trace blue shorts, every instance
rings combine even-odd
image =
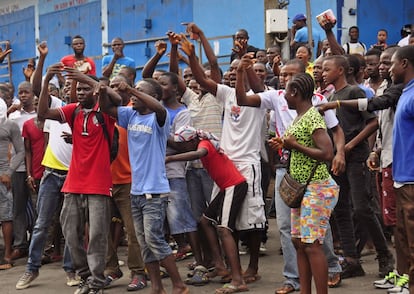
[[[164,224],[168,197],[162,197],[159,195],[153,195],[152,199],[148,199],[143,195],[131,195],[131,204],[132,214],[136,235],[141,248],[142,256],[144,263],[150,263],[162,260],[172,254],[172,250],[166,241],[164,235]]]
[[[184,178],[173,178],[169,180],[170,189],[169,200],[167,208],[167,218],[170,230],[170,234],[174,235],[184,233],[190,232],[197,231],[197,224],[192,211],[191,206],[189,195],[188,193],[186,179]]]
[[[4,184],[0,183],[0,222],[12,221],[13,219],[13,198],[11,189],[7,190],[6,186]]]

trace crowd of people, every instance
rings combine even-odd
[[[363,250],[374,249],[377,255],[379,280],[373,281],[375,287],[394,293],[414,293],[413,208],[412,202],[414,177],[412,128],[414,124],[414,33],[399,45],[387,45],[385,29],[378,30],[378,42],[369,48],[359,40],[359,27],[349,28],[349,42],[341,45],[332,32],[335,22],[320,23],[327,37],[320,43],[316,61],[312,61],[312,50],[308,45],[305,16],[299,13],[293,20],[291,47],[292,58],[284,61],[278,44],[262,50],[248,43],[249,33],[243,29],[236,32],[229,70],[223,72],[202,29],[194,23],[185,24],[187,34],[167,32],[169,44],[162,40],[155,42],[156,51],[142,70],[142,78],[136,83],[135,61],[123,54],[124,42],[119,36],[110,42],[113,53],[102,58],[102,77],[97,77],[94,60],[84,55],[85,39],[79,35],[72,38],[73,53],[44,69],[48,48],[46,42],[39,43],[37,66],[32,59],[24,70],[25,81],[19,84],[15,98],[13,84],[0,83],[0,197],[0,218],[5,248],[0,270],[10,269],[16,259],[28,257],[25,271],[15,285],[18,290],[27,289],[38,276],[42,264],[62,260],[68,286],[77,286],[75,293],[99,293],[123,276],[117,257],[118,246],[126,240],[128,248],[127,266],[130,272],[129,292],[144,289],[150,280],[151,293],[165,293],[161,277],[169,275],[173,293],[189,293],[192,286],[202,286],[217,278],[226,283],[215,291],[219,294],[249,291],[248,283],[260,283],[259,256],[266,247],[269,214],[275,213],[283,256],[285,281],[274,290],[276,294],[295,292],[311,293],[313,279],[317,294],[327,293],[329,287],[338,287],[343,279],[365,275],[360,259]],[[299,208],[291,208],[281,198],[279,187],[287,173],[307,187]],[[195,260],[188,264],[188,278],[182,279],[175,263],[191,254]],[[275,179],[275,194],[270,209],[265,211],[265,198],[272,175]],[[192,41],[188,37],[201,43],[208,62],[200,64]],[[169,51],[169,71],[162,70],[157,63]],[[249,253],[248,267],[242,270],[240,253]],[[396,260],[392,253],[391,246],[395,246]],[[9,47],[0,58],[12,51]]]

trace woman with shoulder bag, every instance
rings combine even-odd
[[[331,177],[325,162],[331,161],[334,154],[331,140],[327,132],[324,120],[316,108],[312,106],[312,98],[315,85],[313,79],[309,74],[303,73],[296,75],[286,87],[286,98],[289,108],[297,111],[297,117],[287,130],[284,137],[278,141],[273,141],[273,148],[286,148],[291,150],[289,171],[292,178],[302,184],[308,183],[300,207],[291,209],[291,233],[293,242],[297,251],[298,264],[301,293],[311,293],[311,280],[314,276],[316,289],[318,294],[328,293],[328,270],[327,261],[321,246],[323,242],[331,213],[338,200],[339,187]]]

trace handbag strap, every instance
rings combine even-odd
[[[320,161],[316,162],[312,170],[306,183],[306,185],[310,185],[309,184],[315,173],[318,166],[319,166],[320,162],[318,162]]]

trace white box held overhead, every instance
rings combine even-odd
[[[288,11],[284,9],[270,9],[266,10],[266,33],[280,33],[287,32],[288,30]]]

